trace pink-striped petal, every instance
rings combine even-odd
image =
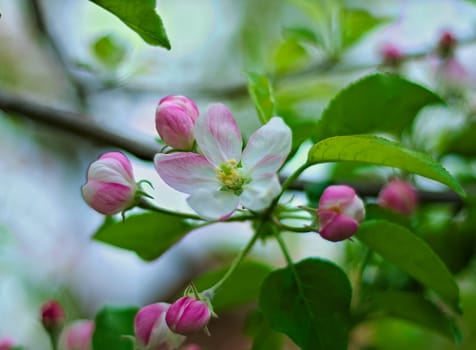
[[[123,153],[119,152],[108,152],[103,154],[98,158],[102,160],[108,159],[113,160],[114,160],[120,164],[120,166],[116,169],[127,178],[132,181],[133,181],[133,170],[132,165],[130,161]]]
[[[333,209],[338,208],[341,210],[351,204],[356,196],[356,192],[352,187],[345,185],[333,185],[328,187],[327,187],[320,198],[319,205],[319,209]]]
[[[260,177],[264,175],[273,174],[277,172],[284,162],[291,149],[292,133],[290,129],[280,117],[273,117],[269,122],[261,127],[251,136],[243,153],[242,158],[242,163],[244,171],[248,176],[255,177]]]
[[[94,180],[89,180],[82,188],[82,193],[85,200],[93,209],[105,215],[112,215],[128,208],[134,203],[135,197],[135,191],[128,186],[117,183],[107,183]]]
[[[208,160],[212,163],[217,166],[229,160],[235,159],[239,163],[242,149],[242,140],[240,132],[236,122],[231,113],[223,104],[213,104],[209,107],[207,115],[198,117],[195,125],[194,132],[195,138],[200,149]]]
[[[358,227],[358,222],[355,220],[349,217],[331,210],[319,210],[318,212],[321,227],[319,233],[324,239],[335,242],[343,240],[349,238],[357,231]]]
[[[281,190],[281,186],[278,178],[276,174],[271,175],[273,176],[263,177],[260,179],[253,179],[251,183],[247,184],[244,188],[243,192],[240,197],[241,204],[245,207],[251,210],[258,211],[267,208],[271,203],[274,198],[279,194]]]
[[[116,159],[112,158],[105,158],[94,162],[89,166],[87,177],[89,179],[93,179],[98,181],[115,183],[122,184],[128,186],[134,187],[135,183],[134,179],[124,167],[122,163]]]
[[[206,219],[213,220],[224,219],[230,216],[237,207],[239,203],[239,197],[231,192],[223,191],[213,191],[201,190],[194,193],[186,199],[191,208],[200,216]]]
[[[158,173],[165,183],[178,191],[190,194],[200,190],[214,191],[218,189],[220,185],[216,177],[216,172],[214,166],[203,156],[195,153],[187,152],[181,152],[169,154],[157,154],[154,159],[155,167]]]

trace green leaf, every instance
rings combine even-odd
[[[386,22],[388,20],[385,18],[378,18],[373,16],[368,12],[364,10],[360,9],[342,9],[341,12],[342,38],[342,43],[345,48],[351,46],[361,39],[364,35],[379,25]]]
[[[346,275],[339,267],[330,262],[310,258],[288,267],[274,271],[265,280],[261,289],[259,302],[260,308],[273,329],[286,334],[300,347],[304,350],[343,350],[347,349],[349,325],[349,311],[351,296],[351,287]]]
[[[309,61],[310,56],[309,55],[304,47],[294,39],[287,39],[279,45],[273,55],[274,67],[276,74],[281,74],[292,71],[295,71],[303,68]]]
[[[125,337],[134,335],[134,318],[139,309],[136,307],[118,307],[106,306],[96,315],[95,322],[95,329],[92,340],[93,348],[95,350],[103,350],[107,349],[122,350],[133,350],[134,348],[133,342]]]
[[[383,316],[388,316],[409,321],[434,331],[456,342],[459,340],[459,333],[456,328],[453,321],[449,319],[446,315],[431,302],[418,294],[408,292],[396,291],[390,291],[372,295],[370,301],[370,309],[374,312],[383,312]]]
[[[318,46],[320,43],[321,39],[317,36],[315,32],[308,28],[302,27],[287,27],[282,29],[282,33],[285,39],[292,39],[301,42],[311,44]]]
[[[150,45],[159,46],[169,49],[171,48],[169,40],[167,36],[161,19],[155,10],[156,4],[156,0],[129,0],[125,1],[109,0],[89,0],[113,14],[119,18],[124,23],[138,34],[139,34],[144,41]]]
[[[259,290],[263,280],[271,271],[270,267],[260,263],[246,261],[239,266],[216,295],[213,300],[213,304],[215,311],[219,312],[228,309],[247,303],[256,299],[259,293]],[[199,290],[204,290],[209,288],[217,282],[227,272],[229,267],[209,272],[196,279],[194,283]]]
[[[394,264],[427,287],[433,290],[457,312],[461,312],[458,285],[446,266],[441,260],[424,241],[406,228],[396,224],[381,220],[368,221],[361,224],[355,237],[357,238],[370,248],[390,262]]]
[[[275,102],[272,86],[270,82],[266,76],[257,73],[247,72],[248,84],[248,90],[259,116],[260,121],[264,124],[268,122],[272,117],[276,115]]]
[[[345,88],[330,102],[319,121],[316,138],[321,139],[338,135],[346,135],[367,133],[377,131],[398,134],[405,128],[409,126],[421,108],[430,104],[443,103],[442,99],[434,93],[419,85],[392,74],[374,74],[361,79]]]
[[[348,161],[389,166],[397,168],[435,180],[447,185],[463,197],[465,195],[464,191],[460,184],[451,176],[445,168],[426,154],[407,149],[398,143],[379,137],[371,135],[355,135],[351,136],[338,136],[325,139],[315,144],[308,153],[308,163],[313,164],[329,162],[344,162]]]
[[[123,61],[126,56],[127,52],[127,47],[119,39],[112,35],[104,35],[95,40],[91,48],[95,56],[104,66],[109,67],[114,69],[120,65]]]
[[[278,350],[283,348],[284,336],[280,333],[276,332],[272,330],[268,321],[263,316],[262,312],[258,311],[254,311],[250,314],[249,314],[245,322],[245,333],[249,336],[253,338],[253,344],[251,350]]]
[[[183,219],[174,216],[157,213],[144,213],[146,214],[132,215],[128,217],[125,222],[108,219],[98,230],[93,237],[96,240],[121,248],[133,251],[144,260],[153,260],[157,258],[194,228]]]

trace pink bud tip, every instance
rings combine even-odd
[[[166,320],[167,324],[172,331],[180,334],[187,335],[195,333],[204,329],[207,325],[211,317],[211,312],[207,304],[204,302],[188,296],[184,296],[171,305],[166,315]]]
[[[195,139],[193,133],[195,122],[199,115],[198,109],[194,101],[184,96],[165,96],[159,103],[156,110],[156,128],[162,140],[168,145],[176,149],[183,150],[191,150]]]
[[[452,33],[448,31],[444,31],[441,35],[438,42],[438,51],[441,57],[447,57],[452,55],[455,47],[456,47],[457,41],[455,37]]]
[[[405,181],[399,180],[393,180],[384,186],[381,190],[378,196],[378,204],[381,206],[400,213],[406,215],[411,215],[416,209],[418,202],[417,194],[413,186],[409,183]]]
[[[320,229],[319,233],[324,239],[336,242],[349,238],[357,231],[359,224],[365,217],[365,208],[362,200],[356,194],[353,188],[343,185],[331,186],[327,187],[321,196],[317,213],[319,217]]]
[[[137,314],[134,321],[134,328],[136,340],[136,347],[140,350],[147,350],[154,349],[163,350],[176,350],[186,338],[171,331],[167,325],[165,319],[166,313],[170,306],[168,303],[156,303],[143,307]]]
[[[396,66],[401,63],[403,56],[399,49],[394,45],[389,43],[383,45],[380,51],[381,57],[382,55],[383,60],[386,65],[395,66]]]
[[[77,320],[67,326],[63,329],[59,338],[58,350],[92,350],[92,338],[95,326],[93,321],[87,320]]]
[[[102,155],[89,166],[87,174],[87,182],[82,188],[82,193],[85,200],[90,207],[103,214],[108,215],[113,215],[129,208],[135,204],[137,187],[133,175],[132,165],[130,161],[123,153],[117,152],[109,152]]]
[[[4,337],[0,339],[0,350],[8,350],[13,349],[13,348],[15,345],[12,339],[8,338],[9,337]]]
[[[48,330],[52,330],[57,328],[61,326],[65,319],[65,314],[63,309],[61,305],[57,301],[53,300],[49,300],[42,305],[40,313],[41,317],[41,321],[44,327]]]

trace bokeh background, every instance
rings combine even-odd
[[[183,94],[195,99],[203,112],[208,103],[218,101],[228,104],[247,136],[260,124],[247,93],[245,71],[271,71],[282,77],[277,92],[284,101],[292,101],[293,111],[310,118],[319,116],[329,99],[348,83],[380,68],[382,46],[391,43],[404,53],[430,53],[405,63],[402,75],[444,93],[450,84],[464,89],[466,103],[476,107],[473,91],[476,84],[476,6],[469,1],[445,0],[345,0],[346,6],[366,10],[381,21],[342,55],[336,68],[314,74],[298,74],[312,59],[321,58],[322,52],[308,47],[305,55],[294,47],[283,46],[283,27],[310,21],[305,14],[287,1],[253,0],[159,0],[157,6],[172,45],[172,51],[149,46],[114,16],[86,0],[0,0],[0,94],[60,110],[80,112],[84,121],[149,144],[155,144],[154,110],[159,99],[169,94]],[[170,298],[199,273],[229,260],[248,238],[252,230],[245,224],[217,225],[193,232],[155,262],[146,263],[134,254],[90,239],[104,219],[83,202],[80,191],[88,164],[104,151],[117,148],[61,130],[15,113],[7,113],[0,108],[0,336],[8,336],[30,349],[49,350],[48,339],[38,320],[38,308],[45,299],[56,298],[62,301],[71,317],[92,318],[97,310],[105,304],[124,304],[141,305]],[[388,320],[362,328],[355,335],[356,349],[424,349],[453,349],[451,342],[435,334],[402,321]],[[415,127],[419,148],[436,153],[447,130],[460,127],[464,119],[459,108],[433,107],[420,113]],[[245,349],[250,343],[241,333],[244,310],[239,310],[220,316],[213,338],[200,340],[211,349]],[[476,288],[474,269],[470,264],[461,280],[465,314],[461,323],[464,337],[460,349],[473,349],[476,343]],[[162,184],[151,164],[132,155],[137,179],[148,179],[155,185],[154,196],[159,203],[173,209],[188,210],[183,196]],[[438,59],[431,54],[441,34],[446,29],[464,42],[458,49],[456,75],[442,81],[438,71]],[[297,239],[287,238],[295,258],[313,255],[339,260],[346,243],[330,244],[310,233]],[[120,57],[115,64],[106,64],[98,57],[95,46],[101,38],[107,38],[120,48]],[[253,257],[280,267],[284,262],[272,241],[253,250]],[[455,173],[473,171],[476,166],[451,157],[441,161]],[[326,178],[332,169],[329,165],[306,172],[303,177],[315,181]],[[286,173],[304,157],[305,143]],[[435,184],[419,180],[420,187],[434,189]],[[293,199],[300,202],[300,194]]]

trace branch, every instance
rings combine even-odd
[[[100,145],[105,145],[120,148],[132,154],[141,159],[148,160],[152,160],[154,156],[159,150],[160,146],[151,140],[146,142],[147,138],[152,139],[151,137],[144,134],[142,136],[135,134],[125,134],[118,131],[114,131],[109,128],[94,122],[94,119],[85,115],[80,113],[62,110],[50,107],[5,93],[0,90],[0,109],[8,113],[19,114],[35,122],[71,133],[82,137]]]
[[[93,121],[93,118],[88,117],[80,113],[62,110],[50,107],[12,95],[0,91],[0,110],[13,114],[18,114],[35,122],[80,136],[97,144],[110,146],[119,148],[132,154],[138,158],[151,161],[160,148],[158,144],[152,141],[150,136],[143,134],[139,136],[137,131],[133,134],[126,134],[114,131]],[[438,202],[455,203],[461,206],[461,200],[455,193],[450,191],[438,192],[432,192],[420,191],[419,195],[421,202]],[[361,196],[368,197],[376,197],[382,184],[355,183],[349,185],[353,186]],[[310,183],[297,180],[288,189],[299,191],[303,191]]]

